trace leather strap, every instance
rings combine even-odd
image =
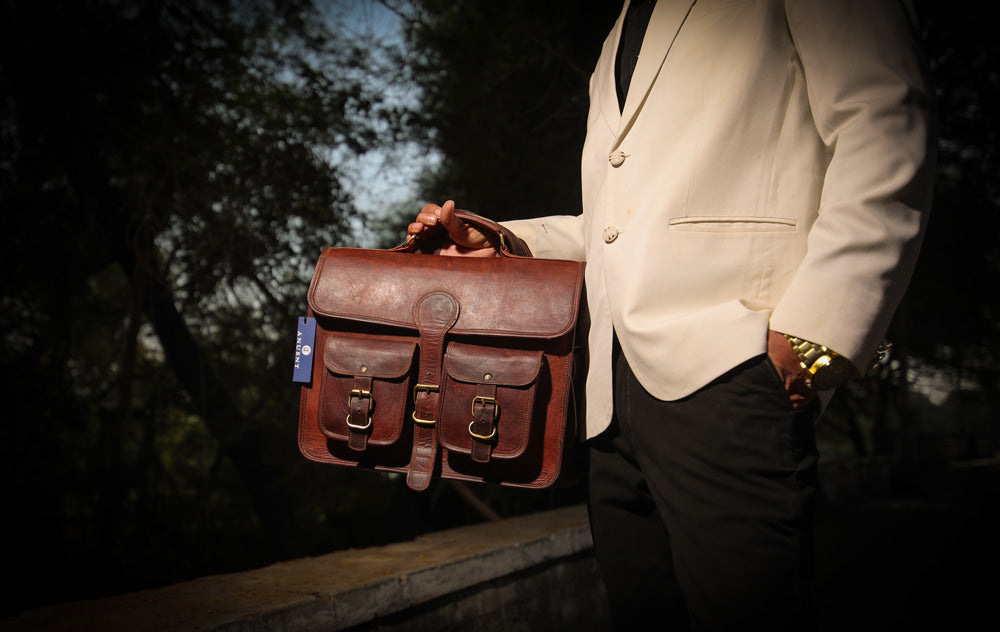
[[[469,433],[472,439],[471,457],[475,462],[485,463],[489,462],[497,430],[496,422],[500,415],[499,404],[496,398],[497,389],[495,385],[489,384],[480,384],[477,389],[477,393],[472,402],[472,420],[469,426]]]
[[[374,400],[372,392],[372,378],[356,376],[354,382],[354,388],[349,395],[349,414],[347,420],[349,435],[348,444],[351,449],[357,451],[364,451],[367,446],[367,439],[371,431],[372,419],[372,412],[374,405]]]
[[[459,313],[459,303],[454,297],[442,290],[423,295],[414,306],[414,318],[420,334],[418,383],[414,388],[414,411],[412,417],[415,425],[412,451],[407,480],[408,487],[419,491],[427,488],[432,477],[437,455],[437,439],[435,425],[440,413],[440,386],[446,333],[456,323]]]

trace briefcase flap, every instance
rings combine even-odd
[[[362,375],[374,378],[392,379],[404,377],[411,369],[417,344],[411,340],[382,339],[356,334],[338,333],[327,338],[324,351],[324,364],[329,371],[343,375]]]
[[[421,298],[433,292],[443,292],[452,296],[459,306],[459,315],[450,333],[550,339],[566,335],[575,327],[583,281],[584,262],[514,257],[459,257],[349,248],[328,248],[322,253],[315,269],[308,296],[308,304],[316,316],[417,330],[415,307]]]
[[[537,379],[542,363],[542,352],[537,350],[513,350],[482,348],[456,343],[449,347],[446,357],[445,373],[459,382],[474,383],[487,383],[500,386],[524,387]],[[484,381],[484,373],[487,377]]]

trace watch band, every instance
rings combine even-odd
[[[822,345],[786,334],[784,334],[787,339],[799,357],[800,362],[805,369],[811,373],[815,373],[818,369],[829,364],[835,357],[841,357],[837,353]]]
[[[786,334],[783,334],[797,354],[801,365],[811,376],[812,385],[819,390],[825,390],[836,387],[849,377],[851,369],[850,362],[845,358],[828,347],[800,338]]]

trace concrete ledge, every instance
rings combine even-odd
[[[409,542],[361,550],[346,550],[315,558],[300,559],[241,573],[204,577],[185,583],[98,600],[76,602],[32,610],[0,624],[0,630],[184,631],[304,631],[360,629],[396,630],[417,629],[416,620],[449,618],[449,629],[473,628],[453,619],[500,621],[499,611],[538,596],[532,578],[541,578],[542,587],[567,586],[575,607],[590,624],[574,629],[598,629],[603,615],[599,582],[589,554],[592,544],[585,506],[574,507],[428,534]],[[524,612],[497,629],[532,629],[527,622],[540,616],[561,617],[560,613]],[[580,602],[589,600],[593,605],[580,609]],[[553,608],[551,601],[536,607]]]

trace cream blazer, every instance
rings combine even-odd
[[[592,437],[608,426],[612,414],[611,353],[613,328],[634,373],[651,395],[664,400],[683,398],[745,360],[765,352],[768,328],[827,345],[863,369],[887,328],[912,273],[927,218],[933,180],[934,138],[932,104],[907,6],[893,0],[659,0],[650,20],[622,114],[616,99],[614,61],[628,0],[605,43],[590,82],[590,106],[582,164],[583,214],[506,222],[539,257],[585,259],[590,324],[586,435]]]

